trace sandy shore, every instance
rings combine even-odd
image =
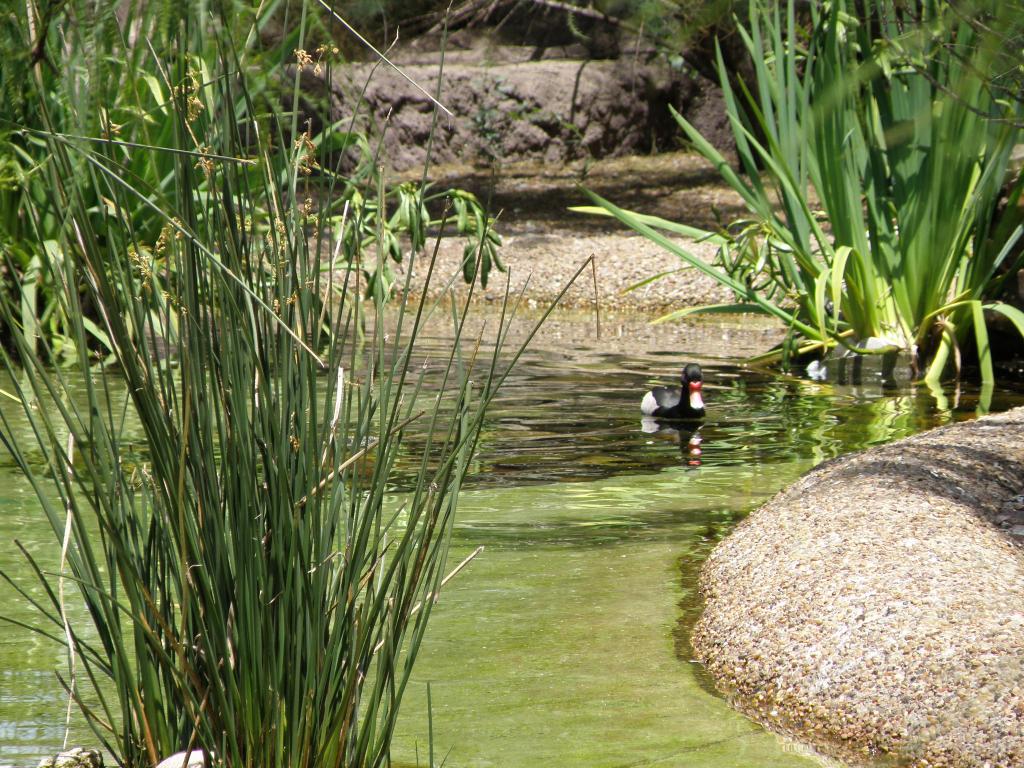
[[[721,183],[703,159],[685,153],[670,153],[652,157],[626,158],[599,161],[592,166],[553,167],[526,163],[505,167],[494,177],[460,168],[437,169],[436,184],[441,188],[456,186],[475,192],[498,216],[497,230],[504,238],[500,256],[508,268],[509,289],[514,295],[528,285],[527,296],[535,305],[544,306],[556,298],[587,258],[594,257],[597,287],[589,267],[567,291],[560,305],[569,308],[590,308],[598,304],[607,312],[625,309],[651,319],[675,308],[732,301],[730,291],[673,255],[610,218],[570,212],[570,207],[590,204],[578,185],[582,184],[620,206],[702,228],[716,228],[715,213],[730,221],[742,208],[740,198]],[[463,241],[445,237],[439,248],[436,274],[426,294],[437,294],[451,277],[461,274]],[[486,289],[478,294],[481,300],[497,301],[505,291],[506,275],[494,270]],[[411,293],[423,296],[427,257],[421,256],[413,270]],[[707,262],[711,263],[716,249],[705,243],[674,239]],[[467,291],[460,276],[451,281],[458,294]],[[664,276],[634,290],[627,289],[656,275]],[[402,283],[406,263],[396,265]]]
[[[991,768],[1024,765],[1024,465],[1024,409],[942,428],[822,465],[756,511],[712,553],[701,575],[706,608],[692,638],[699,657],[737,707],[759,720],[848,760],[885,752],[912,766],[984,766]]]

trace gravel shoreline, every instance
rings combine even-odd
[[[1024,463],[1024,407],[1012,411],[938,429],[821,465],[752,514],[711,555],[700,576],[706,608],[691,637],[697,655],[735,706],[756,719],[850,762],[885,753],[910,766],[1024,766]]]
[[[567,290],[559,305],[564,308],[584,309],[599,305],[602,310],[628,310],[654,318],[678,308],[733,301],[731,291],[692,267],[681,268],[681,260],[642,237],[629,234],[523,232],[506,235],[500,255],[508,268],[508,275],[492,270],[486,290],[476,294],[483,302],[500,300],[506,288],[506,277],[511,296],[525,289],[530,306],[546,306],[556,299],[582,265],[593,255],[597,286],[591,268],[587,267]],[[452,287],[461,299],[468,290],[462,279],[462,242],[446,237],[440,244],[434,275],[426,295],[432,297],[440,294],[453,276]],[[423,297],[428,258],[422,256],[413,270],[411,295]],[[680,240],[681,244],[709,262],[714,254],[714,248],[702,243]],[[633,290],[628,288],[662,272],[669,274]],[[406,263],[398,264],[399,286],[404,282]]]
[[[527,299],[542,307],[555,299],[586,259],[595,256],[598,303],[602,310],[629,310],[652,319],[670,310],[702,304],[733,301],[731,292],[694,268],[681,269],[682,261],[609,217],[570,212],[569,207],[591,204],[577,185],[582,184],[624,208],[708,229],[717,228],[716,216],[728,222],[743,211],[742,199],[724,185],[709,163],[692,154],[677,152],[648,157],[619,158],[566,166],[526,163],[506,164],[494,175],[461,167],[437,167],[432,174],[438,187],[461,187],[476,193],[498,217],[497,229],[505,242],[499,253],[507,267],[510,291],[516,295],[528,282]],[[440,294],[450,277],[459,296],[467,290],[461,278],[463,240],[448,236],[440,242],[436,274],[428,291],[423,290],[428,256],[420,256],[413,270],[411,293],[415,296]],[[595,305],[594,279],[589,267],[566,293],[559,306],[570,308],[589,308]],[[477,294],[483,300],[499,300],[505,289],[506,275],[494,270],[486,290]],[[675,240],[709,263],[714,256],[715,247],[690,240]],[[661,273],[672,273],[627,293],[627,288]],[[407,264],[396,264],[402,285]]]

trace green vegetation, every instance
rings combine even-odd
[[[422,248],[428,219],[422,188],[399,187],[397,213],[383,216],[389,193],[378,173],[358,184],[331,169],[355,137],[318,141],[298,129],[298,117],[274,110],[270,75],[261,75],[253,48],[262,19],[227,2],[213,8],[144,3],[121,18],[89,2],[50,5],[52,16],[24,3],[3,33],[19,35],[19,76],[5,79],[4,134],[2,360],[14,390],[1,392],[0,439],[35,490],[62,549],[62,578],[53,579],[25,552],[44,589],[42,598],[5,576],[41,613],[34,630],[67,648],[71,665],[64,682],[97,736],[123,766],[148,766],[181,749],[204,749],[230,766],[356,766],[385,764],[399,706],[442,580],[456,499],[499,377],[494,370],[506,327],[499,326],[490,360],[463,359],[460,340],[465,312],[452,308],[453,352],[428,370],[409,371],[419,334],[433,307],[391,307],[375,278],[395,254],[397,231]],[[485,257],[489,227],[475,199],[456,194],[453,219],[478,234],[474,277]],[[66,621],[65,593],[77,589],[92,621],[89,630]],[[32,446],[14,440],[9,399],[17,400],[36,437]],[[312,7],[302,6],[293,43],[301,51]],[[50,362],[64,358],[87,375],[82,385]],[[411,448],[403,435],[412,421],[428,436]],[[399,465],[406,480],[400,500],[391,496]],[[97,366],[97,350],[115,366]],[[371,290],[354,289],[370,275]]]
[[[120,18],[117,5],[71,1],[37,7],[21,2],[0,20],[0,45],[6,56],[0,79],[0,294],[20,303],[19,320],[27,333],[47,338],[54,361],[75,360],[74,337],[46,263],[63,258],[56,244],[69,226],[61,200],[52,195],[48,182],[52,140],[66,147],[72,176],[90,175],[102,157],[106,172],[119,176],[137,192],[120,200],[121,212],[99,186],[83,184],[75,191],[94,219],[121,215],[132,220],[141,259],[151,259],[153,280],[167,279],[163,249],[175,230],[162,213],[175,203],[178,166],[187,158],[203,173],[193,174],[197,195],[214,195],[217,172],[224,162],[248,167],[247,184],[258,175],[252,162],[259,145],[296,150],[297,165],[282,172],[276,184],[293,186],[296,172],[304,181],[297,193],[308,211],[318,212],[311,235],[341,241],[340,265],[363,272],[351,285],[371,293],[390,294],[395,278],[391,263],[424,251],[428,232],[437,228],[448,204],[456,214],[450,222],[465,239],[465,280],[486,283],[492,268],[503,269],[498,254],[501,239],[479,201],[466,190],[435,190],[425,183],[386,184],[379,150],[351,128],[351,119],[334,122],[317,115],[282,112],[280,105],[299,102],[298,76],[286,76],[286,65],[309,68],[328,77],[338,50],[327,43],[306,52],[308,34],[324,40],[346,32],[315,3],[273,3],[259,12],[246,3],[228,3],[222,21],[204,18],[201,4],[129,3]],[[251,127],[242,138],[237,157],[220,157],[212,147],[228,111],[240,121],[262,115],[261,134]],[[232,49],[234,71],[245,76],[245,97],[230,94],[237,101],[224,101],[215,80],[224,45]],[[112,347],[90,307],[87,342],[93,350],[109,353]],[[274,47],[262,48],[260,40],[278,27],[291,30]],[[307,124],[312,117],[327,127],[314,136]],[[391,259],[375,259],[378,239]],[[189,116],[183,128],[174,119],[179,111]],[[0,345],[10,340],[0,331]]]
[[[984,313],[1001,312],[1024,336],[1024,312],[997,300],[1005,279],[1021,265],[1024,176],[1010,176],[1009,158],[1024,123],[1019,71],[1006,69],[1006,45],[1019,46],[1024,23],[1019,3],[983,3],[969,7],[931,2],[903,4],[877,0],[867,4],[868,15],[858,20],[852,3],[811,4],[806,26],[798,22],[792,1],[782,10],[753,3],[743,38],[753,60],[756,79],[735,92],[720,54],[718,65],[743,176],[680,115],[674,114],[687,137],[743,199],[751,214],[718,232],[708,232],[625,211],[589,192],[599,208],[585,209],[613,215],[733,290],[740,304],[680,310],[662,319],[677,318],[695,311],[751,311],[772,314],[792,329],[790,344],[774,353],[826,351],[838,347],[860,352],[906,351],[930,382],[938,379],[964,346],[972,341],[984,381],[994,378]],[[719,246],[715,263],[710,266],[665,236],[665,232],[705,239]]]

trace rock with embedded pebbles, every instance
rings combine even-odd
[[[893,753],[914,766],[1024,766],[1024,549],[999,524],[1014,512],[1024,481],[1024,408],[1010,412],[936,430],[820,466],[750,516],[710,557],[700,580],[707,607],[694,632],[693,645],[719,685],[742,710],[775,727],[792,732],[825,750],[847,757],[872,753]]]

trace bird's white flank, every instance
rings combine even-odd
[[[658,408],[658,404],[653,392],[648,391],[645,395],[641,404],[641,413],[644,415],[653,415]]]

